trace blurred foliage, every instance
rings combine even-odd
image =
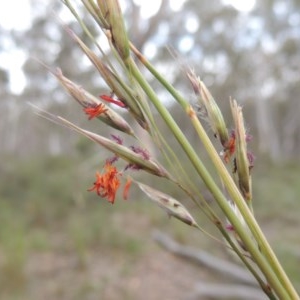
[[[143,245],[138,238],[125,232],[119,224],[123,217],[121,212],[125,213],[131,209],[121,203],[114,206],[98,199],[86,191],[92,178],[85,178],[85,174],[77,172],[79,163],[78,158],[62,156],[50,157],[46,158],[45,156],[25,161],[12,161],[8,164],[3,164],[0,170],[0,267],[2,271],[0,277],[0,299],[24,299],[24,292],[30,293],[31,280],[33,276],[29,263],[33,261],[38,253],[56,253],[57,257],[64,255],[75,258],[75,268],[84,269],[91,251],[110,252],[122,252],[130,261],[130,257],[137,257],[143,249]],[[119,222],[113,222],[114,217],[121,218]],[[127,227],[132,227],[134,222]],[[145,212],[146,208],[141,208]]]
[[[300,111],[299,92],[299,46],[299,28],[300,22],[299,1],[269,0],[258,1],[250,12],[241,12],[228,5],[224,5],[221,0],[206,1],[187,0],[179,10],[173,11],[169,0],[162,1],[158,13],[145,19],[142,14],[143,9],[132,1],[122,1],[129,34],[135,44],[159,69],[172,82],[192,101],[192,90],[181,69],[181,63],[192,66],[212,92],[224,111],[228,110],[229,97],[233,97],[243,104],[249,128],[254,135],[256,148],[275,162],[297,158],[300,146],[300,124],[298,117]],[[62,67],[64,74],[96,95],[109,92],[93,69],[90,63],[83,59],[80,51],[73,43],[55,17],[49,16],[48,12],[53,11],[88,44],[92,44],[67,12],[60,1],[53,0],[41,6],[32,0],[32,27],[24,31],[9,31],[2,29],[1,39],[5,42],[0,50],[0,54],[11,50],[6,47],[7,42],[13,48],[24,52],[26,59],[23,66],[27,84],[22,94],[13,96],[6,81],[7,76],[2,69],[2,98],[8,101],[1,101],[0,137],[3,142],[0,149],[0,153],[12,153],[23,157],[35,153],[49,153],[56,154],[73,152],[76,135],[71,135],[66,131],[60,130],[33,117],[25,103],[28,101],[36,103],[79,123],[83,120],[85,116],[78,117],[79,108],[67,97],[55,80],[34,58],[38,58],[52,67]],[[93,22],[82,9],[80,12],[93,32],[99,31]],[[173,58],[167,47],[173,48],[178,54],[178,59]],[[159,91],[160,87],[153,81],[155,88]],[[161,91],[161,100],[166,97]],[[100,42],[104,38],[99,36]]]
[[[0,170],[0,266],[2,271],[0,278],[0,299],[23,299],[25,294],[31,299],[39,299],[32,294],[35,290],[34,282],[40,282],[40,289],[45,288],[37,272],[41,268],[47,268],[43,272],[52,278],[59,269],[52,274],[52,264],[39,262],[41,255],[53,255],[53,269],[56,263],[66,265],[68,260],[73,261],[63,269],[63,273],[70,272],[75,275],[90,271],[91,259],[97,259],[97,264],[101,265],[109,257],[121,257],[127,261],[118,264],[123,268],[120,272],[130,273],[140,257],[152,249],[150,234],[152,229],[156,227],[169,232],[181,243],[197,246],[219,255],[223,252],[215,243],[205,236],[199,238],[199,234],[174,219],[170,219],[157,208],[141,198],[141,194],[132,189],[129,201],[118,199],[114,206],[86,191],[94,177],[85,171],[86,166],[82,167],[82,156],[57,156],[31,159],[26,161],[12,161],[8,164],[3,164]],[[279,167],[268,163],[260,163],[254,170],[254,208],[259,222],[295,285],[300,289],[300,278],[298,270],[300,239],[297,231],[300,225],[298,216],[300,191],[298,184],[300,177],[300,166],[295,163]],[[82,280],[73,297],[98,292],[101,285],[86,285]],[[213,233],[211,225],[206,222],[204,216],[198,215],[199,223]],[[69,294],[68,288],[61,284],[62,299],[65,292]],[[180,197],[175,190],[170,190],[175,197]],[[192,210],[192,204],[186,203]],[[62,256],[66,262],[60,262]],[[60,295],[57,290],[56,296]]]
[[[32,1],[32,27],[26,31],[7,31],[1,28],[0,55],[8,50],[5,41],[10,41],[9,45],[25,52],[27,59],[22,67],[26,75],[27,85],[21,95],[14,95],[9,88],[7,70],[0,69],[1,100],[0,105],[0,221],[0,299],[40,299],[40,295],[34,296],[35,282],[41,279],[29,267],[38,254],[54,253],[53,265],[61,255],[75,259],[75,264],[68,268],[73,272],[84,270],[90,263],[91,252],[101,261],[101,255],[111,255],[114,261],[121,261],[125,275],[132,266],[136,257],[145,251],[151,228],[156,225],[165,230],[172,228],[172,234],[183,243],[193,243],[211,251],[218,251],[217,246],[212,248],[206,237],[200,240],[185,227],[174,220],[169,220],[158,210],[140,199],[141,195],[133,192],[130,203],[117,200],[115,207],[86,192],[93,180],[95,167],[105,156],[90,142],[33,115],[26,102],[33,102],[80,124],[87,128],[95,125],[85,122],[85,117],[57,83],[33,58],[39,58],[51,66],[62,68],[66,76],[83,85],[96,95],[107,91],[98,75],[94,73],[90,64],[81,59],[82,55],[53,17],[49,17],[49,13],[53,8],[61,17],[63,9],[60,1],[52,0],[37,6],[37,1]],[[257,1],[256,7],[249,13],[241,13],[217,0],[209,1],[187,0],[179,12],[172,11],[166,0],[156,15],[148,19],[141,19],[140,8],[131,1],[126,1],[125,11],[129,33],[135,43],[183,93],[193,101],[192,90],[184,77],[180,64],[185,63],[194,68],[208,86],[223,109],[227,109],[230,95],[243,104],[247,124],[254,137],[252,144],[257,159],[253,174],[254,196],[254,209],[263,228],[296,286],[300,291],[299,258],[300,239],[298,235],[300,202],[299,175],[300,128],[299,73],[300,49],[299,28],[300,22],[299,1],[269,0]],[[94,285],[87,276],[74,291],[73,299],[87,299],[91,292],[101,295],[101,289],[111,280],[108,274],[98,285]],[[181,114],[170,102],[170,108],[190,139],[195,141],[195,133],[187,125]],[[69,20],[64,20],[85,42],[89,43],[76,23]],[[179,59],[173,58],[165,46],[171,46],[179,55]],[[61,282],[61,290],[56,291],[56,298],[63,298],[65,285]],[[169,186],[170,192],[175,196],[176,190]],[[120,257],[120,251],[125,256],[126,264]],[[93,29],[93,21],[87,21]],[[95,132],[104,129],[96,127]],[[152,83],[159,90],[157,83]]]

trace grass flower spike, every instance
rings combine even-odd
[[[189,225],[194,227],[199,228],[199,226],[196,222],[192,216],[184,206],[177,200],[166,194],[152,188],[144,184],[137,182],[136,183],[145,194],[147,194],[152,201],[153,201],[164,210],[165,210],[168,215],[176,218]]]
[[[96,171],[96,180],[93,185],[88,191],[96,191],[97,195],[103,198],[107,198],[108,202],[114,204],[116,196],[118,190],[121,185],[121,181],[120,178],[123,174],[123,172],[118,171],[116,167],[112,165],[112,162],[107,161],[104,167],[104,173],[102,174]],[[125,184],[123,192],[123,200],[127,200],[130,187],[131,187],[132,179],[128,178]]]
[[[127,31],[126,31],[124,22],[119,3],[117,0],[106,0],[105,15],[109,25],[110,25],[110,29],[111,37],[113,44],[118,52],[118,53],[123,60],[127,60],[130,54],[129,47],[129,43],[127,35]],[[100,8],[102,8],[104,4],[100,3]],[[102,1],[98,1],[98,3],[100,2]]]
[[[216,137],[220,139],[221,144],[226,148],[229,140],[228,132],[222,113],[214,99],[209,91],[206,87],[204,83],[195,74],[191,69],[186,71],[187,76],[191,83],[194,91],[199,100],[200,107],[204,109],[207,115],[208,121]]]
[[[99,116],[107,111],[105,107],[101,102],[100,104],[93,106],[84,108],[85,113],[90,117],[88,119],[90,120],[94,118]]]
[[[236,152],[236,167],[238,175],[239,186],[242,193],[246,201],[250,201],[252,197],[251,194],[251,184],[250,169],[249,156],[247,150],[247,139],[241,107],[238,106],[236,101],[234,99],[231,103],[232,114],[234,119],[235,127]],[[251,161],[251,166],[253,163]]]
[[[269,299],[299,300],[299,296],[262,231],[253,212],[253,202],[251,172],[253,165],[253,154],[246,149],[249,138],[245,128],[242,110],[235,100],[227,102],[231,107],[234,129],[230,131],[222,112],[212,95],[203,82],[191,69],[183,68],[200,105],[201,118],[188,99],[179,92],[139,51],[129,39],[118,0],[82,0],[82,4],[96,25],[96,30],[106,38],[111,52],[105,51],[85,22],[77,12],[75,1],[65,0],[62,2],[67,6],[81,26],[84,33],[92,42],[94,47],[84,42],[67,26],[63,26],[67,34],[82,51],[82,55],[88,58],[107,86],[94,87],[99,90],[95,95],[63,75],[62,70],[50,71],[73,98],[81,106],[91,122],[99,121],[102,127],[107,126],[107,133],[101,135],[85,129],[65,119],[34,107],[39,115],[75,131],[93,141],[105,150],[100,156],[105,163],[102,172],[96,172],[96,179],[89,191],[113,204],[117,200],[119,190],[124,179],[123,198],[130,199],[129,190],[136,186],[154,203],[176,219],[194,228],[200,229],[201,233],[208,233],[199,224],[197,209],[214,225],[219,234],[213,237],[231,251],[234,251],[253,276],[262,290]],[[140,66],[148,70],[167,95],[175,101],[175,105],[186,119],[191,129],[195,131],[200,143],[194,143],[181,127],[169,108],[150,84],[147,76],[142,73]],[[160,188],[153,187],[143,182],[142,172],[148,173],[147,176],[154,176],[164,180]],[[181,201],[177,200],[168,194],[167,187],[179,192]],[[215,200],[211,206],[205,199],[203,186]],[[213,131],[213,135],[202,125],[203,120],[207,121]],[[193,211],[189,211],[187,203],[193,203]],[[105,151],[109,151],[113,156],[104,156]],[[110,130],[117,129],[121,137]],[[199,151],[199,144],[207,154]],[[161,129],[166,127],[168,134]]]
[[[119,178],[121,174],[117,171],[116,167],[111,165],[107,163],[104,168],[106,173],[102,174],[101,175],[98,171],[96,174],[96,181],[94,182],[94,186],[87,191],[96,191],[97,195],[103,198],[107,198],[109,202],[113,204],[114,203],[117,191],[120,186],[120,180]]]

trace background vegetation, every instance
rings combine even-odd
[[[86,122],[79,106],[74,106],[57,82],[33,58],[43,59],[48,65],[61,67],[66,75],[91,90],[97,95],[103,92],[103,83],[95,73],[49,11],[55,11],[79,36],[81,32],[78,26],[66,13],[60,1],[50,1],[44,5],[31,0],[32,16],[30,28],[19,30],[0,27],[0,56],[11,55],[17,50],[24,54],[24,63],[13,66],[26,75],[26,85],[20,94],[11,90],[12,70],[1,66],[0,87],[0,159],[0,295],[1,299],[82,299],[124,299],[140,299],[143,294],[154,300],[163,293],[169,299],[184,299],[192,282],[211,277],[208,272],[196,270],[192,265],[180,264],[161,250],[151,240],[151,229],[157,227],[169,232],[180,242],[201,247],[219,255],[226,255],[220,247],[205,237],[201,238],[183,225],[167,218],[158,210],[143,200],[141,194],[133,191],[130,202],[117,201],[114,207],[86,192],[94,178],[94,172],[106,157],[100,148],[79,136],[35,116],[26,103],[29,101],[73,120],[85,127],[93,128],[93,124]],[[254,209],[262,227],[295,285],[300,291],[299,252],[300,171],[299,156],[300,146],[299,97],[300,1],[262,0],[249,13],[241,12],[218,1],[186,1],[178,11],[172,9],[172,1],[163,1],[157,13],[149,18],[142,17],[142,8],[128,0],[123,2],[128,21],[127,25],[133,42],[160,68],[167,78],[192,98],[192,92],[180,69],[180,62],[172,57],[166,47],[171,47],[180,53],[183,62],[193,67],[210,89],[224,110],[229,110],[228,100],[231,95],[242,103],[249,130],[254,137],[251,145],[256,157],[253,174],[254,198]],[[192,141],[194,136],[170,101],[170,107]],[[181,277],[175,273],[178,267],[182,272]]]

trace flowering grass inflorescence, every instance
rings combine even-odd
[[[107,39],[112,55],[106,54],[77,12],[70,0],[62,0],[78,21],[85,33],[95,45],[100,52],[92,51],[73,31],[65,26],[66,32],[89,59],[106,83],[108,88],[101,96],[96,97],[63,75],[62,70],[51,71],[66,90],[82,107],[89,120],[97,119],[125,136],[129,136],[137,141],[137,145],[126,146],[122,138],[115,134],[111,134],[111,139],[83,129],[59,116],[55,116],[39,110],[41,115],[76,131],[113,153],[112,157],[106,159],[101,173],[97,170],[95,183],[88,191],[95,192],[100,197],[113,204],[124,177],[123,199],[127,199],[131,185],[135,184],[156,204],[165,210],[168,214],[189,225],[205,232],[197,223],[196,219],[181,202],[167,194],[132,178],[143,172],[166,179],[185,193],[187,197],[197,205],[220,232],[226,241],[226,247],[234,251],[253,275],[264,292],[271,299],[295,300],[299,298],[289,279],[282,268],[255,219],[252,206],[252,188],[251,172],[253,168],[254,156],[247,148],[250,137],[245,128],[242,110],[235,100],[229,101],[233,118],[234,128],[229,130],[219,106],[203,82],[195,74],[193,70],[184,67],[185,74],[191,84],[201,110],[201,119],[189,101],[178,92],[135,47],[129,40],[118,1],[114,0],[101,1],[82,0],[83,5]],[[209,173],[202,160],[169,111],[145,78],[134,60],[133,56],[144,66],[173,98],[189,119],[219,176],[215,178]],[[204,198],[201,191],[190,178],[182,160],[172,148],[160,130],[156,120],[158,115],[177,142],[194,171],[208,189],[223,213],[223,218],[218,215]],[[140,126],[163,156],[166,163],[161,163],[149,149],[143,146],[140,137],[132,127],[131,123],[124,118],[124,113],[136,121],[135,126]],[[211,138],[202,125],[203,119],[208,123],[213,132]],[[221,149],[217,149],[212,142],[214,138],[218,139]],[[119,160],[126,162],[122,169],[118,168]]]

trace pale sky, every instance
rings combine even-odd
[[[1,41],[4,52],[0,53],[0,67],[9,71],[10,85],[11,90],[13,93],[20,94],[24,89],[26,82],[24,75],[22,71],[22,67],[26,59],[26,54],[20,48],[18,49],[8,40]],[[0,27],[7,30],[16,30],[21,31],[30,28],[31,22],[31,10],[28,0],[11,0],[7,1],[0,1]],[[148,18],[156,13],[162,0],[133,0],[136,4],[141,5],[141,13],[144,18]],[[254,6],[257,0],[221,0],[226,5],[231,5],[238,10],[246,12],[250,11]],[[170,0],[171,8],[175,11],[179,11],[186,0]],[[120,0],[122,6],[126,4],[126,0]],[[194,26],[191,23],[191,28]]]

